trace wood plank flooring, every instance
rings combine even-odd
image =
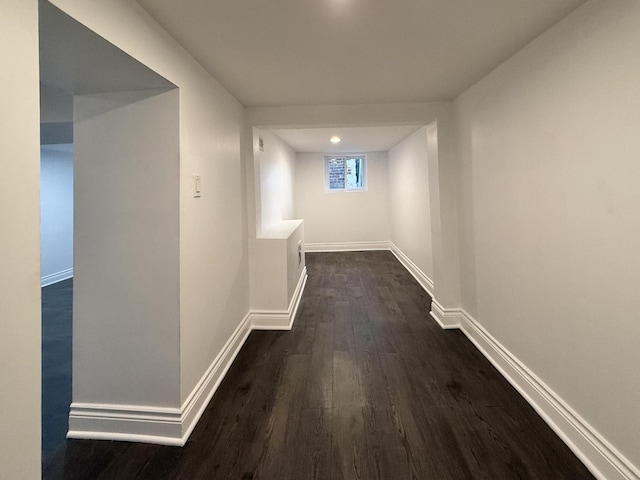
[[[390,252],[307,253],[309,278],[292,332],[252,332],[184,448],[99,441],[71,441],[46,465],[44,479],[207,479],[274,480],[411,479],[422,480],[471,479],[593,479],[589,472],[522,398],[459,331],[442,331],[429,316],[431,300]]]

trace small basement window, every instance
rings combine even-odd
[[[326,180],[325,185],[327,191],[358,191],[366,189],[365,173],[366,155],[359,155],[357,156],[325,156],[326,174]]]

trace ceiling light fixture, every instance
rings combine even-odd
[[[330,138],[330,142],[334,144],[337,144],[341,142],[341,138],[338,136],[333,136]]]

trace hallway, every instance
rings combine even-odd
[[[297,479],[424,479],[592,479],[590,473],[524,400],[459,331],[443,331],[428,315],[431,300],[389,251],[371,252],[309,253],[307,259],[309,278],[292,332],[252,332],[184,448],[129,443],[73,440],[45,466],[44,479]]]

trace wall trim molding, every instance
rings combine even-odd
[[[181,422],[182,426],[180,447],[185,444],[210,401],[245,342],[251,332],[251,316],[248,312],[239,325],[226,343],[222,350],[215,359],[182,405],[181,409]]]
[[[305,266],[302,271],[295,290],[287,310],[277,311],[251,311],[250,315],[251,319],[251,328],[254,330],[291,330],[302,296],[308,276],[306,266]]]
[[[66,438],[112,440],[149,443],[173,446],[183,446],[192,432],[205,409],[247,338],[251,330],[250,314],[247,314],[226,343],[222,350],[212,363],[196,385],[181,408],[162,408],[150,406],[137,406],[110,404],[72,403],[69,416],[69,430]]]
[[[443,328],[460,329],[474,345],[514,387],[594,475],[598,480],[640,480],[640,471],[614,447],[542,380],[538,377],[522,362],[498,341],[476,320],[462,308],[446,309],[434,300],[432,315]],[[438,317],[445,319],[441,323]]]
[[[74,272],[73,267],[62,271],[47,275],[41,277],[41,287],[43,287],[54,284],[59,282],[73,277]]]
[[[434,282],[401,250],[392,242],[389,242],[390,250],[394,255],[416,280],[429,295],[433,298],[434,286]]]
[[[68,438],[139,442],[173,446],[184,446],[206,408],[252,330],[291,330],[308,277],[306,267],[302,271],[288,310],[271,312],[249,311],[242,320],[221,351],[208,368],[180,408],[163,408],[151,406],[139,406],[114,404],[72,403],[70,409]]]
[[[391,250],[391,246],[389,241],[373,241],[371,242],[347,242],[325,243],[305,243],[304,247],[306,252],[331,252],[354,251],[364,251],[387,250]]]
[[[432,302],[430,315],[440,326],[443,329],[459,329],[461,326],[461,309],[457,308],[445,308],[433,297]]]
[[[181,446],[181,414],[180,409],[125,405],[81,403],[75,402],[71,404],[69,418],[69,430],[66,438],[81,439],[116,440],[120,441],[141,442],[175,446]]]

